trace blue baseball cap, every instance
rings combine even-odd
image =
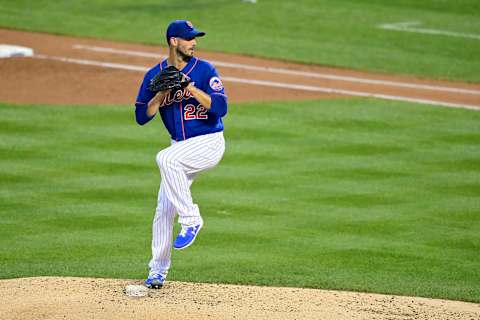
[[[177,37],[185,39],[192,39],[196,37],[202,37],[207,33],[195,29],[193,25],[190,21],[186,20],[176,20],[171,22],[167,29],[166,35],[167,41],[168,44],[171,37]]]

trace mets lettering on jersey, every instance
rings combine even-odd
[[[187,89],[179,90],[170,92],[165,98],[159,110],[164,124],[174,141],[182,141],[196,136],[223,131],[222,117],[227,113],[227,98],[224,92],[224,88],[216,70],[209,62],[193,57],[181,71],[190,78],[196,87],[202,90],[211,97],[211,107],[209,111],[199,103],[190,93]],[[141,126],[149,121],[154,117],[148,117],[146,113],[148,102],[156,95],[147,88],[151,79],[159,72],[168,66],[166,59],[147,72],[139,91],[136,103],[136,120]]]

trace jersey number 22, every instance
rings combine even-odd
[[[185,105],[184,118],[185,120],[204,119],[208,119],[208,115],[207,114],[208,110],[203,106],[200,104],[197,106],[190,104]]]

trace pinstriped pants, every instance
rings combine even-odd
[[[171,251],[175,213],[178,213],[178,222],[185,226],[196,225],[203,222],[197,205],[193,203],[190,187],[198,173],[212,168],[220,162],[225,149],[225,143],[222,131],[190,138],[181,142],[172,141],[172,145],[158,153],[156,159],[161,175],[160,189],[158,195],[157,206],[152,228],[152,258],[149,264],[151,275],[158,273],[166,277],[171,263]]]

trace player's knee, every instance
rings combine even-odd
[[[162,150],[157,154],[156,159],[157,165],[161,168],[166,168],[171,166],[174,162],[174,160],[170,154],[164,150]]]
[[[164,166],[166,162],[166,156],[164,151],[159,151],[156,156],[156,160],[157,164],[160,168]]]

